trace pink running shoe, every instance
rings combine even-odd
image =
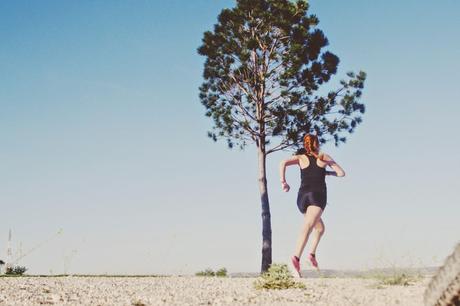
[[[318,266],[317,260],[316,259],[315,254],[310,253],[308,256],[308,258],[311,264],[314,268],[319,269]]]
[[[292,256],[291,259],[293,265],[295,269],[298,274],[299,277],[301,277],[300,268],[300,259],[296,256]]]

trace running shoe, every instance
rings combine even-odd
[[[317,260],[316,259],[315,254],[310,253],[308,256],[308,258],[311,264],[314,268],[319,269],[318,266]]]
[[[292,256],[291,259],[292,263],[294,267],[294,268],[298,274],[299,277],[301,277],[300,268],[300,261],[298,257],[296,256]]]

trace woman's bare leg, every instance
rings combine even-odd
[[[321,218],[320,217],[314,227],[314,229],[312,235],[312,242],[310,254],[316,254],[316,250],[320,240],[325,230],[325,226]]]
[[[319,206],[309,205],[305,214],[304,215],[304,222],[298,239],[296,248],[295,255],[300,259],[306,244],[308,240],[309,235],[311,232],[314,226],[317,222],[321,216],[322,210]]]

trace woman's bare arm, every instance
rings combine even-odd
[[[286,166],[297,165],[299,165],[299,160],[297,155],[295,155],[288,159],[286,159],[281,161],[280,166],[280,176],[281,182],[286,182],[285,177],[285,172]]]
[[[322,156],[324,156],[322,161],[328,166],[329,166],[335,171],[326,171],[326,175],[330,175],[339,177],[343,177],[345,176],[345,172],[340,166],[340,165],[335,162],[329,155],[325,154]]]
[[[299,165],[299,159],[297,155],[294,156],[288,159],[281,161],[279,171],[280,169],[280,178],[282,186],[282,189],[286,192],[288,192],[290,188],[286,181],[285,176],[285,170],[287,166],[295,165]]]

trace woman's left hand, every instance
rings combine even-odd
[[[284,192],[288,192],[290,190],[290,186],[286,183],[288,182],[282,182],[282,188]]]

